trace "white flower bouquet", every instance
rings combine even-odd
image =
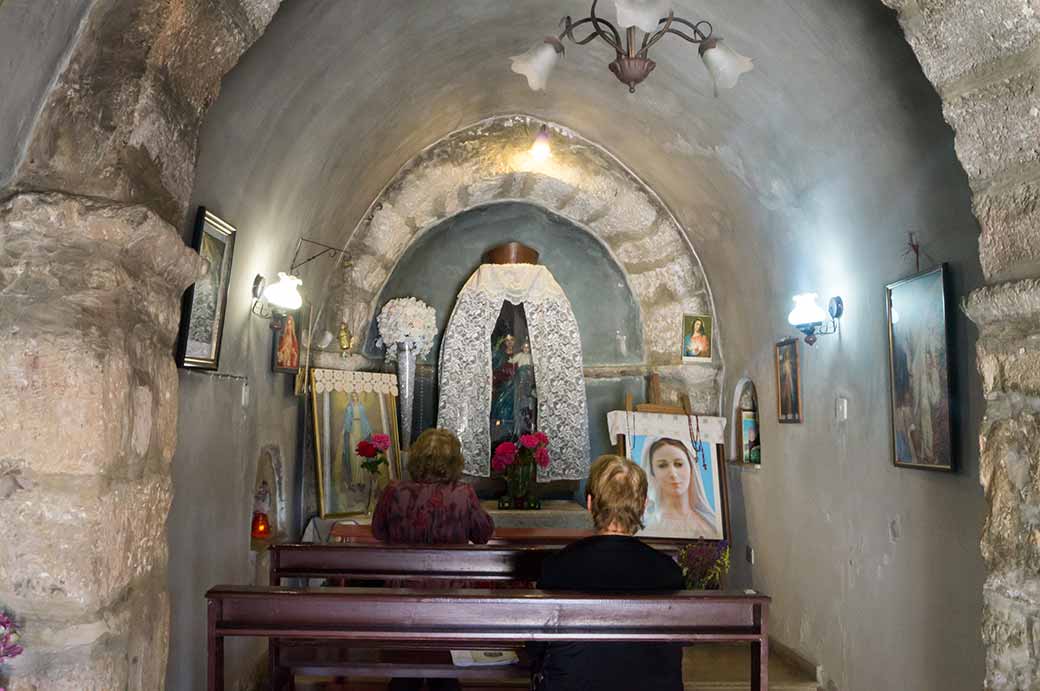
[[[383,306],[377,318],[379,336],[376,342],[377,347],[386,346],[386,357],[390,360],[397,359],[396,343],[411,344],[416,351],[417,359],[426,356],[432,348],[434,340],[437,335],[436,312],[434,308],[413,297],[392,299]]]

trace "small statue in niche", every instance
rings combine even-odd
[[[516,440],[521,435],[536,431],[536,386],[525,315],[522,307],[505,302],[492,335],[492,397],[490,415],[490,435],[493,447],[499,441],[509,439]]]

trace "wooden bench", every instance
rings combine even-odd
[[[677,644],[743,642],[751,645],[751,689],[768,689],[768,597],[709,591],[685,591],[655,595],[587,594],[536,591],[477,590],[431,591],[386,588],[328,588],[306,589],[248,586],[218,586],[208,591],[208,688],[212,691],[224,690],[224,638],[230,636],[266,637],[283,641],[337,641],[350,647],[389,651],[402,648],[436,650],[514,648],[528,641],[571,641],[615,643],[656,642]],[[380,672],[389,676],[464,677],[469,673],[444,663],[396,664],[389,657],[380,657],[374,662],[336,661],[335,670],[354,674]],[[279,689],[280,679],[271,680]]]
[[[286,578],[364,579],[426,581],[464,580],[497,583],[512,581],[534,582],[539,578],[544,557],[557,551],[555,547],[519,547],[459,545],[445,546],[369,544],[308,544],[277,544],[270,548],[270,585],[281,585]]]

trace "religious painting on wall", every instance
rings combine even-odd
[[[722,461],[724,457],[722,442],[726,422],[724,418],[620,411],[608,412],[608,428],[613,439],[624,438],[625,455],[643,468],[648,479],[648,503],[643,517],[644,529],[638,534],[646,537],[718,540],[727,539],[729,533],[725,475]]]
[[[177,362],[180,367],[214,370],[218,368],[221,342],[236,229],[203,207],[199,207],[196,222],[193,247],[206,262],[206,271],[194,284],[185,291],[182,301],[181,319],[177,351]]]
[[[683,315],[682,342],[682,358],[684,362],[712,362],[712,317],[705,315]]]
[[[892,407],[893,457],[895,465],[900,466],[949,471],[953,469],[951,409],[951,379],[949,373],[949,344],[946,314],[948,295],[945,264],[937,268],[889,285],[886,290],[890,352],[890,367]]]
[[[799,343],[798,339],[792,338],[777,343],[775,347],[775,357],[777,385],[778,419],[780,423],[802,423],[802,400],[800,386],[800,376]]]
[[[322,518],[334,518],[371,513],[382,491],[390,481],[402,477],[396,413],[397,376],[393,374],[314,369],[311,373],[319,510]],[[371,473],[364,468],[366,457],[359,452],[358,445],[362,442],[375,443],[379,435],[389,436],[391,442],[386,452],[388,463],[380,467],[378,473]]]
[[[515,305],[507,301],[503,305],[491,335],[492,375],[492,392],[490,414],[490,434],[492,451],[503,440],[517,441],[521,435],[532,433],[536,430],[537,416],[537,394],[529,333],[523,305]]]
[[[757,410],[741,410],[742,457],[742,462],[748,464],[760,464],[761,460],[761,449],[759,435]]]
[[[300,369],[301,346],[301,330],[300,315],[290,312],[273,318],[273,323],[277,325],[272,331],[272,371],[280,373],[296,374]]]

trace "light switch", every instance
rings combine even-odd
[[[848,399],[840,396],[836,400],[836,417],[837,421],[842,422],[848,420]]]
[[[749,543],[746,547],[746,559],[748,563],[753,565],[755,561],[755,555],[753,547]]]

